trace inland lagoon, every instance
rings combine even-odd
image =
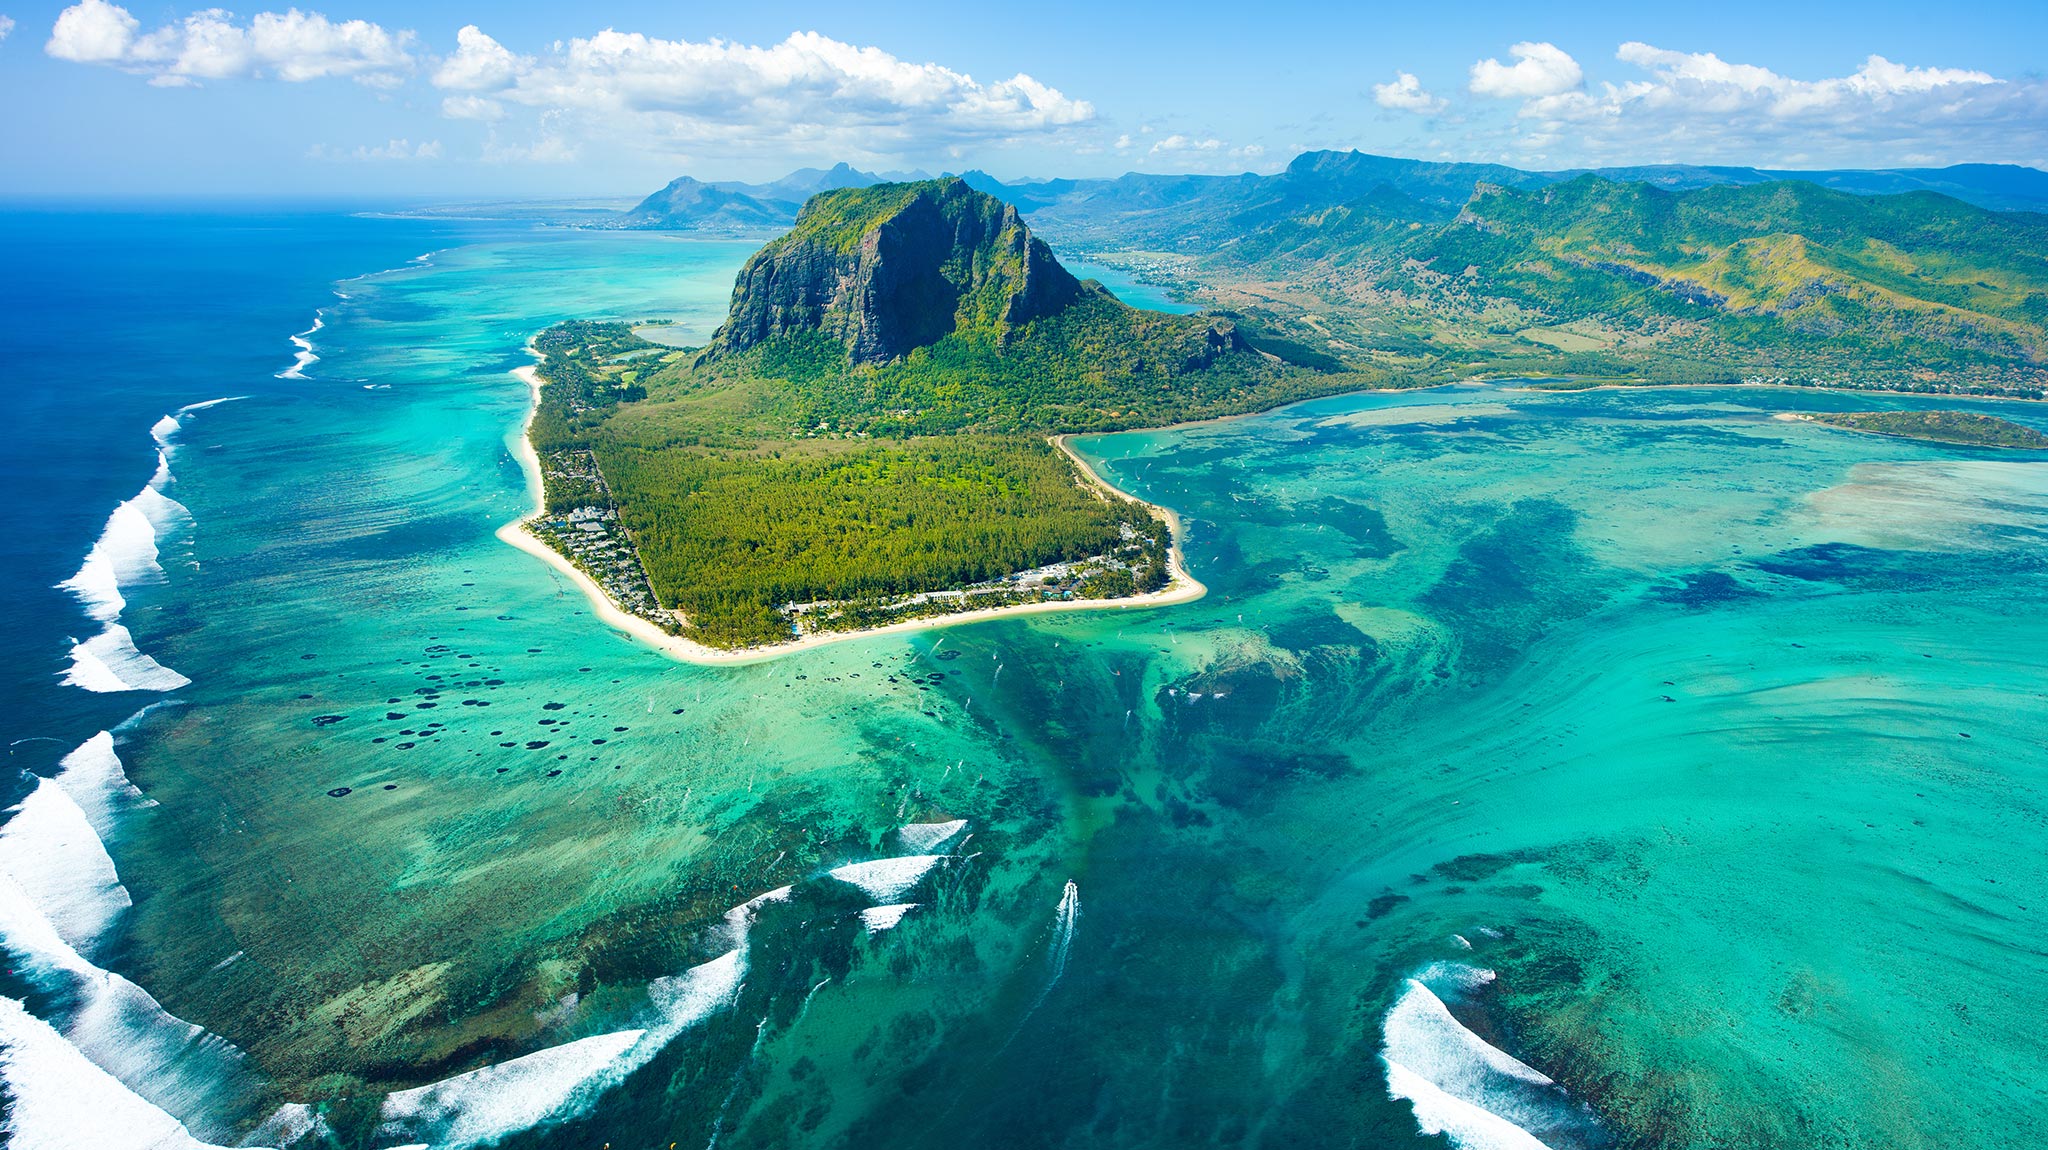
[[[46,245],[52,288],[10,306],[71,317],[7,333],[21,410],[62,432],[31,443],[10,477],[10,533],[33,544],[9,591],[36,610],[9,623],[13,814],[0,830],[0,930],[12,959],[0,1008],[14,1130],[161,1129],[169,1143],[341,1146],[1426,1146],[1945,1146],[2008,1144],[2043,1112],[2039,1028],[2002,994],[2043,979],[2048,456],[1871,436],[1778,414],[1943,407],[2048,428],[2036,406],[1750,387],[1549,392],[1499,382],[1325,399],[1230,421],[1072,440],[1108,482],[1180,513],[1197,603],[1045,615],[848,641],[740,667],[687,666],[609,627],[566,577],[496,537],[531,501],[514,446],[527,409],[525,341],[561,318],[666,319],[693,342],[710,335],[752,243],[336,216],[272,218],[246,268],[222,254],[195,282],[209,294],[137,338],[119,286],[165,233],[217,252],[215,222],[152,220],[118,243],[116,218],[8,223]],[[307,249],[292,275],[253,269],[282,243]]]

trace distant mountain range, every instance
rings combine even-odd
[[[960,176],[970,186],[1017,206],[1048,237],[1071,244],[1147,245],[1185,251],[1207,251],[1246,233],[1392,189],[1448,220],[1466,203],[1480,184],[1522,190],[1560,184],[1590,173],[1617,182],[1646,184],[1669,191],[1729,185],[1745,186],[1791,180],[1863,195],[1931,191],[1996,211],[2048,211],[2048,172],[2012,165],[1968,164],[1943,168],[1796,171],[1723,166],[1665,165],[1533,171],[1503,165],[1398,159],[1357,152],[1319,151],[1301,154],[1280,174],[1223,176],[1130,174],[1115,178],[1002,181],[978,170]],[[927,178],[924,173],[869,173],[842,163],[830,169],[805,168],[770,183],[702,182],[683,176],[602,227],[724,231],[788,227],[806,198],[821,191]]]
[[[842,162],[829,169],[803,168],[770,183],[755,184],[733,181],[705,182],[683,175],[625,212],[596,226],[624,229],[733,231],[762,228],[781,229],[792,225],[802,204],[817,193],[851,187],[866,187],[887,182],[907,182],[931,178],[924,171],[878,173],[864,172]]]

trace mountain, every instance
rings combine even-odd
[[[641,201],[637,206],[600,226],[624,229],[731,230],[785,226],[793,216],[797,205],[783,200],[762,198],[681,176]]]
[[[1327,301],[1323,309],[1273,300],[1261,310],[1270,323],[1320,339],[1347,361],[1382,363],[1425,379],[1517,374],[1666,382],[1767,378],[1922,390],[2037,395],[2048,375],[2048,214],[1990,211],[1938,193],[1856,194],[1801,180],[1677,189],[1584,175],[1559,183],[1514,187],[1482,182],[1453,217],[1385,183],[1358,199],[1256,228],[1194,262],[1195,276],[1215,284],[1286,284],[1294,299]]]
[[[1213,315],[1174,315],[1135,309],[1064,269],[1014,207],[951,178],[828,190],[809,199],[788,233],[764,246],[737,275],[728,320],[700,353],[647,344],[625,324],[564,323],[536,339],[544,387],[529,436],[542,459],[549,520],[535,529],[568,555],[597,555],[585,523],[618,523],[595,570],[626,608],[707,644],[730,647],[787,641],[797,631],[872,626],[923,614],[1056,598],[1115,598],[1168,585],[1171,531],[1142,507],[1099,492],[1048,439],[1056,433],[1158,425],[1256,410],[1372,384],[1325,356]],[[617,562],[622,538],[639,563]]]
[[[801,168],[777,180],[763,184],[721,183],[720,187],[761,198],[783,200],[798,204],[821,192],[851,187],[864,187],[884,182],[883,177],[856,169],[843,161],[828,169]]]
[[[1081,285],[1024,226],[1018,208],[976,191],[958,179],[844,188],[816,196],[806,204],[792,229],[751,257],[738,276],[730,317],[709,346],[713,354],[742,351],[781,336],[818,330],[845,344],[852,364],[884,363],[959,330],[1007,331],[1058,311],[1079,296]]]
[[[1546,188],[1516,190],[1483,185],[1453,223],[1403,253],[1472,267],[1498,289],[1561,313],[1660,312],[1702,317],[1715,327],[1798,344],[1851,344],[1859,360],[1889,348],[1926,362],[1930,343],[1947,351],[2040,363],[2048,360],[2042,324],[2048,320],[2048,215],[1991,212],[1930,191],[1858,196],[1798,180],[1745,186],[1720,185],[1678,192],[1586,176]]]
[[[1383,185],[1448,218],[1482,185],[1527,190],[1563,183],[1588,175],[1676,191],[1709,187],[1803,181],[1849,193],[1869,195],[1932,190],[1992,210],[2048,211],[2048,172],[2007,165],[1965,165],[1936,169],[1786,171],[1727,166],[1666,165],[1535,171],[1501,165],[1400,159],[1353,151],[1311,151],[1298,156],[1281,172],[1270,175],[1191,176],[1132,173],[1111,179],[1002,183],[980,172],[968,173],[973,186],[1013,203],[1031,215],[1033,225],[1056,242],[1088,247],[1139,247],[1192,252],[1210,251],[1249,232],[1357,200]]]

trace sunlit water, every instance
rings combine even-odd
[[[1904,401],[1744,389],[1547,394],[1486,385],[1322,401],[1244,420],[1079,442],[1122,487],[1182,511],[1205,600],[1175,609],[1061,615],[844,643],[746,668],[681,666],[604,628],[572,586],[492,535],[530,499],[509,447],[528,398],[509,373],[531,333],[560,317],[670,318],[701,335],[717,324],[746,246],[643,236],[508,232],[454,236],[431,257],[312,296],[263,343],[264,371],[231,368],[132,427],[133,476],[70,542],[69,578],[115,505],[152,476],[151,421],[196,400],[247,395],[174,421],[156,566],[119,585],[134,651],[192,680],[174,691],[94,692],[57,683],[105,612],[44,620],[47,683],[17,700],[14,737],[62,737],[30,765],[51,776],[0,840],[11,1013],[0,1003],[17,1133],[139,1105],[209,1141],[337,1137],[340,1145],[1420,1146],[1426,1129],[1463,1146],[2014,1146],[2048,1116],[2028,988],[2042,977],[2048,460],[1884,440],[1770,417],[1783,410],[1915,405]],[[319,306],[303,379],[278,380]],[[2033,407],[1977,405],[2043,427]],[[80,1050],[115,1076],[87,1083]]]

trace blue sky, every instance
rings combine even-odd
[[[501,197],[638,194],[678,174],[758,179],[842,159],[873,169],[988,170],[1002,177],[1276,169],[1302,150],[1327,147],[1549,167],[1654,162],[1738,163],[1785,167],[1933,165],[1983,161],[2048,166],[2048,4],[1707,4],[1520,5],[1136,4],[641,3],[505,4],[338,0],[227,12],[177,3],[0,3],[0,194],[309,194]]]

